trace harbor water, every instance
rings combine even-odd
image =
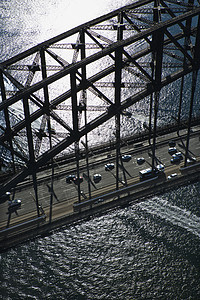
[[[49,299],[53,300],[64,299],[70,300],[89,299],[126,299],[145,299],[178,300],[187,299],[196,300],[200,299],[200,183],[192,183],[184,187],[179,187],[169,192],[146,199],[140,203],[110,211],[101,216],[92,218],[56,231],[49,236],[33,240],[0,254],[0,299],[7,300],[35,299],[39,300]],[[2,0],[0,4],[1,9],[0,44],[0,62],[28,48],[87,21],[125,5],[133,1],[93,0]],[[169,104],[168,110],[173,107]]]
[[[34,240],[5,252],[0,255],[1,277],[0,299],[73,299],[167,299],[200,299],[200,184],[196,183],[149,199],[136,205],[131,205],[127,208],[117,209],[99,217],[59,230],[50,236]]]

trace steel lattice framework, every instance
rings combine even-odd
[[[185,75],[192,73],[192,82],[190,104],[188,115],[189,127],[191,122],[193,109],[194,96],[200,62],[200,8],[198,2],[191,0],[187,2],[168,0],[142,0],[114,11],[70,30],[21,53],[5,61],[0,64],[0,75],[1,97],[0,108],[2,121],[0,127],[0,144],[2,148],[2,161],[5,149],[11,154],[15,175],[7,182],[1,185],[0,196],[21,181],[28,175],[33,174],[35,191],[37,195],[37,170],[75,143],[75,151],[77,158],[77,173],[79,173],[78,164],[79,140],[85,137],[85,147],[88,147],[87,135],[96,128],[114,117],[116,126],[116,153],[117,161],[120,159],[120,116],[129,108],[147,97],[150,97],[149,112],[149,128],[152,128],[153,145],[152,150],[152,168],[154,164],[157,118],[160,92],[162,88],[179,79],[183,83]],[[66,120],[59,112],[64,110],[68,114]],[[16,171],[16,163],[23,165],[20,171]],[[180,122],[181,110],[181,94],[178,118]],[[186,155],[189,147],[189,128],[186,149]],[[97,115],[90,114],[90,111],[99,111]],[[59,132],[54,132],[54,126],[60,128]],[[41,145],[48,145],[48,150]],[[180,95],[184,89],[180,87]],[[115,186],[118,188],[118,178]],[[116,175],[119,168],[117,163]],[[93,104],[94,97],[97,104]]]

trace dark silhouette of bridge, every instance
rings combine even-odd
[[[178,98],[176,97],[177,114],[173,115],[177,132],[181,126],[182,122],[186,120],[188,130],[185,148],[185,166],[189,155],[190,130],[194,117],[198,117],[194,112],[195,94],[199,79],[198,74],[200,63],[200,8],[199,3],[192,0],[185,1],[162,0],[142,0],[114,11],[96,19],[74,28],[4,61],[0,65],[0,75],[1,97],[0,107],[1,115],[0,137],[1,153],[1,165],[7,165],[6,158],[10,154],[10,163],[13,175],[5,182],[1,183],[0,196],[31,174],[33,178],[38,215],[39,215],[37,188],[37,173],[39,169],[48,163],[52,164],[52,178],[54,174],[54,160],[72,145],[74,145],[77,168],[77,176],[79,176],[79,156],[81,139],[87,154],[89,150],[88,141],[88,134],[112,118],[115,118],[116,176],[116,190],[120,181],[118,177],[120,163],[121,123],[122,115],[131,116],[129,108],[134,108],[141,101],[147,101],[148,107],[149,122],[145,125],[148,130],[149,140],[152,147],[152,168],[155,168],[156,158],[155,149],[156,143],[158,114],[167,114],[159,107],[161,91],[168,85],[177,82]],[[190,89],[190,95],[187,99],[188,112],[186,117],[182,118],[183,110],[185,116],[184,95],[184,86],[186,82]],[[60,111],[66,111],[66,118],[60,115]],[[90,97],[97,99],[94,105]],[[86,156],[87,167],[89,166],[88,155]],[[78,189],[80,201],[80,184]],[[91,115],[92,111],[99,112]],[[16,109],[21,112],[16,114]]]

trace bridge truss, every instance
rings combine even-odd
[[[88,153],[88,137],[96,129],[106,124],[110,120],[114,120],[116,147],[116,189],[118,189],[119,179],[120,143],[122,132],[122,117],[126,116],[132,119],[140,103],[145,103],[145,110],[148,115],[148,122],[149,136],[152,140],[152,169],[155,163],[156,132],[159,114],[166,119],[168,113],[162,108],[165,98],[162,94],[162,89],[177,81],[178,93],[174,98],[174,102],[177,109],[176,120],[179,127],[186,106],[187,107],[188,135],[185,147],[185,165],[188,157],[191,121],[195,114],[196,88],[199,80],[198,73],[200,62],[200,8],[199,3],[193,0],[184,1],[162,0],[142,0],[121,8],[70,30],[6,60],[0,64],[0,78],[1,98],[0,107],[1,121],[0,127],[1,165],[5,164],[9,152],[14,175],[6,182],[1,185],[0,196],[15,186],[29,175],[33,176],[34,187],[38,213],[39,215],[37,188],[37,171],[43,166],[52,161],[73,146],[77,163],[77,173],[79,177],[79,155],[80,141]],[[189,96],[184,100],[184,87],[186,80],[190,80]],[[80,186],[78,192],[81,202]],[[21,169],[16,169],[19,164]]]

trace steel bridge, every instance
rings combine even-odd
[[[149,133],[149,141],[152,147],[152,168],[155,169],[156,143],[158,116],[174,118],[178,133],[182,120],[187,121],[188,132],[185,147],[185,166],[189,155],[189,146],[191,126],[194,117],[199,117],[195,108],[198,103],[196,94],[199,83],[198,71],[200,66],[200,6],[198,2],[193,0],[184,1],[164,0],[141,0],[81,25],[46,41],[0,63],[0,83],[1,91],[0,114],[1,118],[0,129],[1,167],[10,165],[13,174],[7,181],[1,184],[0,196],[15,186],[30,174],[33,178],[37,210],[39,215],[37,187],[37,173],[39,169],[48,163],[52,164],[52,179],[54,174],[54,160],[73,146],[77,167],[77,176],[79,176],[79,160],[80,144],[85,146],[87,170],[89,178],[89,159],[87,154],[89,150],[89,135],[103,124],[113,120],[115,130],[114,134],[116,149],[116,190],[119,183],[118,179],[120,156],[120,143],[122,135],[122,117],[133,119],[140,103],[145,103],[145,112],[148,116],[147,126]],[[174,82],[176,93],[165,98],[162,93],[166,86],[171,86]],[[170,100],[176,108],[175,114],[162,109],[162,104]],[[184,88],[187,83],[187,96]],[[80,184],[79,186],[79,202],[80,200]]]

